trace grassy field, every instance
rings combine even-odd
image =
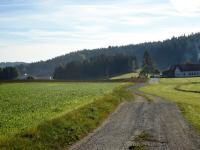
[[[184,86],[187,83],[196,82],[200,82],[200,78],[181,78],[177,79],[161,79],[159,84],[154,84],[141,88],[140,90],[144,92],[159,96],[171,101],[175,102],[179,107],[185,116],[200,133],[200,94],[198,93],[194,93],[188,92],[178,91],[175,89],[178,85],[182,87],[181,85],[183,85],[184,87],[182,88],[189,88],[189,89],[193,88],[198,90],[199,88],[199,84],[192,84],[191,86],[187,87]]]
[[[126,73],[128,74],[124,74],[110,78],[111,80],[118,79],[127,79],[133,77],[138,77],[138,73]]]
[[[23,150],[32,149],[59,149],[69,146],[93,130],[102,123],[102,122],[123,100],[132,99],[133,95],[124,88],[128,84],[117,83],[15,83],[11,84],[0,84],[0,101],[1,105],[0,110],[1,114],[0,115],[0,149],[6,150],[25,149]]]
[[[0,112],[0,137],[5,136],[9,136],[18,132],[24,129],[32,127],[37,125],[46,120],[48,120],[78,108],[82,106],[92,102],[106,93],[110,92],[119,84],[115,83],[17,83],[13,84],[0,84],[0,105],[1,103]]]
[[[185,84],[178,87],[179,89],[189,91],[199,92],[200,94],[200,81],[199,83],[195,83]]]

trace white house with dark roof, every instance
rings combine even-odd
[[[180,65],[177,65],[171,66],[169,70],[165,71],[165,74],[164,72],[163,77],[200,77],[200,64],[184,64]]]

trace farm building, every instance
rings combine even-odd
[[[200,64],[183,64],[179,65],[174,65],[169,68],[169,70],[163,72],[162,76],[165,77],[196,77],[200,76]]]

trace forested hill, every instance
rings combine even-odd
[[[45,61],[38,62],[36,63],[32,63],[28,65],[21,65],[17,67],[20,71],[22,73],[27,73],[36,76],[51,76],[53,73],[55,68],[61,64],[65,65],[66,64],[73,61],[82,61],[90,59],[97,56],[104,55],[109,55],[113,56],[114,55],[123,53],[123,54],[131,56],[136,56],[139,63],[141,66],[142,61],[142,57],[145,50],[148,50],[154,61],[154,62],[159,69],[164,69],[174,64],[184,63],[187,61],[194,62],[192,63],[197,63],[198,61],[198,57],[200,57],[200,33],[196,33],[188,36],[182,36],[177,38],[173,37],[173,38],[160,42],[152,42],[137,44],[136,45],[118,46],[105,48],[101,48],[92,50],[85,50],[74,52],[58,57]]]
[[[27,63],[23,62],[0,62],[0,68],[11,67],[16,66],[21,64],[25,65]]]

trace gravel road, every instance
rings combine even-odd
[[[136,95],[136,100],[131,102],[126,102],[120,105],[116,111],[104,122],[102,126],[97,129],[92,133],[74,145],[69,149],[74,150],[123,150],[134,149],[138,148],[150,150],[200,150],[200,138],[194,131],[187,121],[184,118],[179,110],[176,105],[170,102],[161,99],[156,96],[153,102],[149,102],[143,97]],[[137,91],[137,87],[143,86],[143,84],[138,84],[128,89],[132,91],[136,94],[142,94]]]

